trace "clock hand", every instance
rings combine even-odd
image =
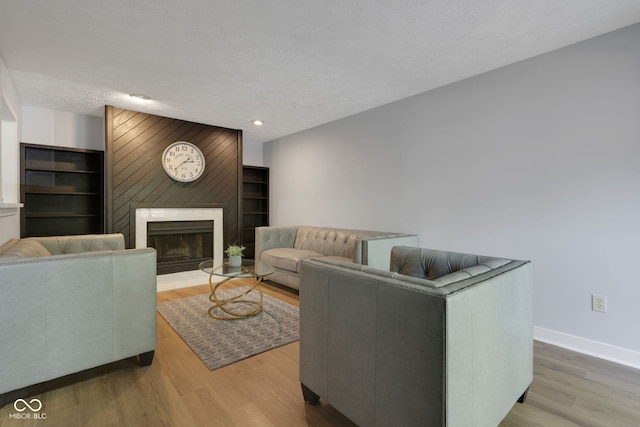
[[[188,163],[193,163],[193,161],[190,157],[186,159],[177,166],[174,168],[176,169],[180,168],[183,164]]]

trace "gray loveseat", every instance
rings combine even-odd
[[[411,245],[416,246],[420,243],[418,236],[408,234],[325,227],[301,226],[269,226],[256,228],[256,239],[255,255],[256,261],[262,261],[275,267],[276,271],[268,279],[295,289],[300,289],[300,264],[302,260],[314,257],[328,257],[336,260],[349,261],[376,267],[382,269],[388,269],[391,247],[399,245]]]
[[[417,248],[397,247],[392,250],[390,271],[327,259],[310,259],[302,262],[302,282],[300,292],[300,377],[305,401],[315,403],[320,396],[356,423],[363,426],[497,426],[518,400],[523,401],[533,377],[533,289],[532,266],[530,262]]]
[[[123,236],[119,234],[48,237],[35,237],[11,240],[0,248],[0,377],[0,407],[18,397],[25,387],[133,356],[138,356],[142,365],[150,365],[157,343],[156,320],[156,253],[154,249],[125,249]]]

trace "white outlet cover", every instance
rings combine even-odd
[[[592,295],[592,310],[597,312],[606,313],[607,311],[607,304],[606,297],[604,296],[596,295]]]

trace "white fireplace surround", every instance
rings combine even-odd
[[[213,253],[214,265],[222,264],[224,256],[223,239],[223,208],[192,208],[153,207],[149,208],[135,208],[135,248],[147,248],[147,223],[152,222],[175,221],[190,221],[213,220]],[[206,283],[206,274],[198,270],[191,272],[171,273],[158,276],[158,292]]]

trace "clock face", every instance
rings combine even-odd
[[[205,159],[200,149],[191,143],[182,141],[171,143],[164,151],[162,157],[162,164],[165,171],[170,177],[177,181],[184,182],[190,182],[196,180],[203,174],[205,166]]]

